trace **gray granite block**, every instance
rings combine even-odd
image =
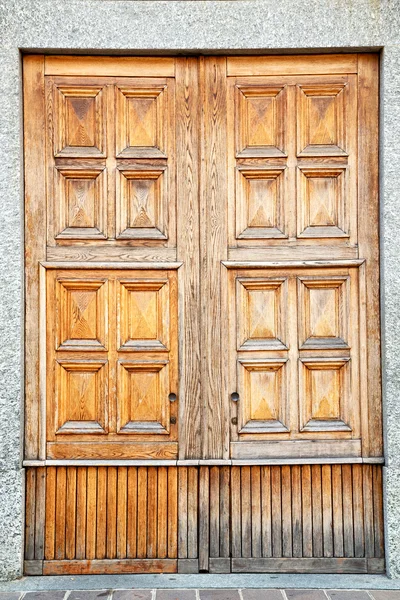
[[[64,600],[66,593],[65,591],[37,591],[33,592],[28,592],[24,595],[24,599],[29,600]]]
[[[392,590],[381,590],[377,591],[373,590],[374,591],[370,591],[370,594],[374,600],[400,600],[400,591]]]
[[[68,600],[107,600],[110,594],[110,590],[90,591],[72,591],[68,597]]]

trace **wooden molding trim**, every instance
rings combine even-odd
[[[45,56],[45,75],[65,75],[88,76],[134,77],[173,77],[175,73],[175,59],[171,57],[126,57],[92,56]]]

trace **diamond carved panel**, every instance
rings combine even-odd
[[[300,358],[299,365],[300,413],[301,417],[300,430],[305,432],[328,431],[351,431],[352,429],[349,423],[349,409],[351,401],[350,384],[350,358],[346,357],[338,358]]]
[[[55,210],[56,228],[55,239],[106,239],[107,209],[107,193],[106,170],[102,167],[95,167],[88,169],[75,169],[60,167],[56,168],[56,180],[57,196]]]
[[[56,434],[107,434],[108,412],[107,406],[108,390],[108,365],[107,360],[58,360],[56,364]]]
[[[298,168],[298,237],[311,238],[338,238],[349,237],[349,220],[347,196],[347,170],[344,166],[339,168]]]
[[[318,85],[297,85],[297,92],[297,151],[299,156],[347,156],[345,117],[345,106],[346,84],[320,84]]]
[[[117,101],[117,129],[116,148],[117,156],[135,158],[166,158],[167,154],[168,114],[167,85],[142,86],[136,86],[116,87]]]
[[[251,85],[253,86],[236,85],[236,157],[252,157],[285,156],[285,134],[286,90],[285,86]]]
[[[349,276],[328,278],[298,277],[298,289],[299,339],[299,348],[320,349],[348,348],[349,293]]]
[[[146,350],[153,351],[169,349],[169,284],[167,279],[158,280],[154,279],[138,279],[136,280],[125,280],[119,281],[118,302],[118,327],[119,331],[118,338],[119,350]]]
[[[252,359],[238,359],[238,379],[241,402],[240,403],[240,418],[239,433],[270,433],[287,432],[287,388],[286,359],[271,359],[256,358]]]
[[[237,346],[238,350],[282,350],[287,349],[286,342],[286,318],[287,284],[286,279],[246,278],[237,278],[237,312],[238,334]]]
[[[167,232],[167,193],[165,175],[166,168],[152,169],[137,170],[123,169],[118,170],[117,193],[118,198],[117,215],[117,238],[122,239],[159,239],[164,240],[168,239]]]
[[[117,401],[117,433],[152,434],[169,434],[169,402],[168,398],[169,388],[169,369],[167,360],[156,361],[148,360],[139,361],[120,360],[118,364]]]
[[[100,86],[59,86],[54,89],[55,110],[54,129],[54,156],[85,157],[89,156],[98,157],[105,157],[105,125],[104,88]]]
[[[104,279],[98,280],[59,279],[56,284],[57,288],[57,304],[58,312],[56,346],[57,350],[79,350],[92,351],[107,350],[108,346],[108,294],[107,281]]]
[[[287,237],[285,233],[284,199],[285,191],[285,169],[265,169],[241,168],[237,170],[236,187],[236,235],[237,239],[280,238]]]

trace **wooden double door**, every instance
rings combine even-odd
[[[374,572],[383,570],[381,474],[382,452],[380,373],[377,141],[378,56],[373,54],[183,58],[26,56],[24,62],[25,183],[26,213],[26,573],[187,572],[273,571]]]

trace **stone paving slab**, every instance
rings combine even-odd
[[[400,590],[334,590],[308,589],[263,589],[176,589],[118,590],[50,591],[52,590],[29,592],[0,592],[0,600],[400,600]]]
[[[246,589],[241,591],[241,593],[243,600],[282,600],[283,598],[282,594],[280,590],[276,590],[270,589],[272,590],[260,589]]]
[[[301,589],[303,590],[287,590],[286,595],[288,600],[327,600],[325,593],[321,590],[307,590]]]

